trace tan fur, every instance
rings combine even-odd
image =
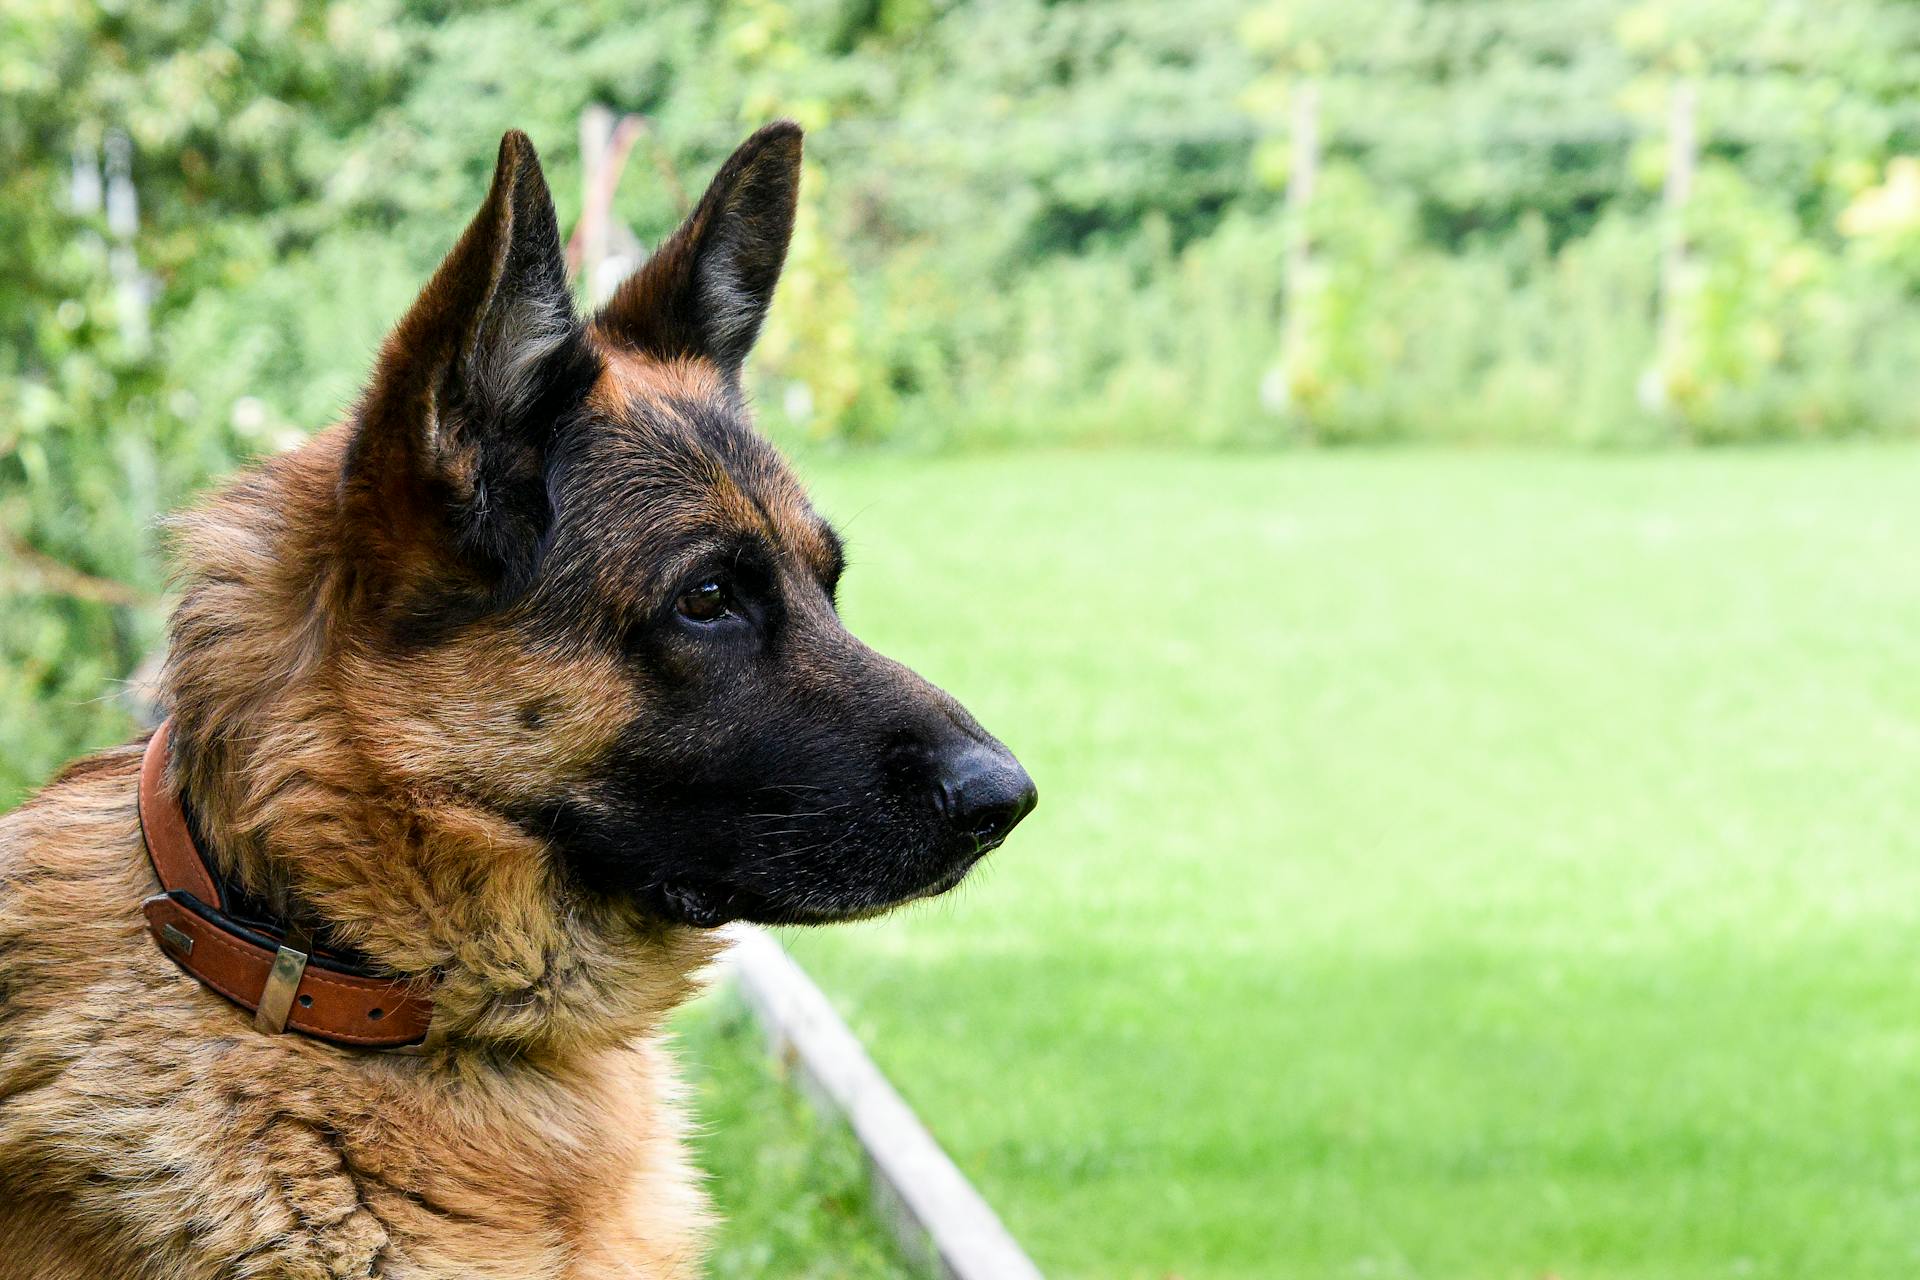
[[[708,361],[681,357],[661,359],[632,349],[590,329],[605,366],[599,383],[589,397],[605,410],[620,411],[636,401],[664,402],[674,398],[690,401],[721,398],[725,386],[718,370]]]
[[[404,659],[376,659],[337,628],[354,583],[323,538],[344,437],[336,431],[281,459],[180,524],[189,570],[166,682],[179,737],[176,757],[215,857],[226,871],[400,974],[440,973],[435,1001],[454,1039],[431,1056],[361,1053],[253,1031],[247,1015],[178,971],[147,937],[138,904],[157,888],[137,833],[134,747],[87,761],[0,823],[0,1277],[94,1276],[213,1277],[676,1277],[696,1274],[703,1204],[679,1147],[671,1070],[657,1043],[662,1021],[714,951],[707,935],[572,898],[542,847],[486,808],[518,775],[560,776],[598,749],[620,694],[618,672],[584,655],[529,654],[489,627]],[[468,750],[450,753],[444,726],[460,722]]]
[[[718,532],[738,530],[761,533],[777,545],[788,546],[818,571],[833,558],[819,519],[798,482],[785,467],[760,471],[765,484],[760,504],[742,493],[724,466],[715,465],[698,478],[706,500],[703,505],[686,505],[678,513],[687,524]],[[723,377],[710,361],[684,358],[661,359],[633,350],[596,329],[588,330],[604,366],[599,382],[588,395],[588,403],[612,418],[624,417],[624,407],[639,403],[652,407],[654,419],[672,420],[675,405],[715,400],[725,395]],[[654,452],[653,441],[642,437],[629,442],[635,453],[644,457]]]

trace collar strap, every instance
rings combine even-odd
[[[170,722],[163,722],[148,742],[142,762],[138,796],[139,819],[144,843],[163,891],[144,900],[142,910],[159,948],[195,979],[255,1015],[255,1028],[274,1035],[289,1029],[334,1044],[365,1048],[398,1048],[429,1040],[433,1010],[431,993],[364,970],[314,946],[302,928],[262,929],[240,923],[228,914],[226,896],[193,837],[180,799],[164,787]]]

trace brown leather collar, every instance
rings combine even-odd
[[[210,870],[192,834],[181,800],[164,787],[170,722],[161,723],[146,747],[139,784],[138,809],[143,839],[163,891],[146,899],[141,906],[157,943],[188,975],[254,1014],[257,1029],[275,1034],[289,1029],[334,1044],[365,1048],[395,1048],[419,1044],[429,1038],[433,1009],[432,995],[399,981],[369,973],[324,950],[318,950],[299,928],[244,925],[232,917],[223,884]]]

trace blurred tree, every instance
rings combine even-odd
[[[0,801],[83,743],[118,735],[124,716],[99,692],[156,642],[151,596],[159,582],[148,540],[156,515],[234,455],[234,434],[173,369],[172,321],[192,299],[266,269],[276,254],[318,230],[299,214],[323,190],[337,140],[398,87],[403,48],[389,7],[379,3],[86,5],[27,0],[0,15],[0,239],[9,253],[0,286],[0,588],[0,718],[11,726],[9,748],[0,758]],[[131,182],[100,193],[103,152],[124,160]]]
[[[470,213],[504,128],[533,133],[569,225],[579,204],[578,116],[589,103],[648,117],[663,151],[630,168],[616,211],[649,243],[683,212],[661,164],[694,187],[748,128],[777,113],[809,125],[808,172],[789,275],[755,368],[769,429],[830,442],[1389,440],[1698,441],[1920,431],[1908,378],[1920,359],[1920,240],[1910,206],[1920,140],[1920,8],[1894,0],[1073,0],[659,0],[643,18],[617,0],[185,0],[164,4],[14,0],[0,19],[0,539],[0,714],[18,728],[0,759],[0,803],[63,757],[124,727],[97,693],[157,640],[153,520],[238,457],[292,442],[350,404],[376,343]],[[1639,375],[1653,364],[1670,103],[1680,77],[1697,87],[1698,181],[1677,233],[1687,248],[1658,415],[1637,403]],[[94,181],[111,138],[125,138],[140,214],[129,242],[117,239]],[[1285,212],[1302,86],[1312,83],[1319,173]],[[1260,403],[1277,365],[1284,431]]]

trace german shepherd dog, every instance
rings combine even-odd
[[[699,1271],[704,1202],[681,1148],[661,1024],[719,948],[723,922],[821,923],[863,916],[952,887],[1036,802],[1030,778],[954,699],[853,639],[835,613],[842,543],[749,420],[740,374],[780,274],[794,219],[802,134],[784,121],[759,130],[729,158],[687,220],[594,316],[575,315],[549,190],[527,137],[507,134],[485,204],[382,348],[369,384],[347,420],[258,468],[178,523],[182,584],[162,683],[167,735],[82,760],[0,824],[0,1276],[8,1280],[683,1277]],[[419,1013],[403,1051],[384,1050],[369,982]],[[229,980],[256,952],[273,966]]]

